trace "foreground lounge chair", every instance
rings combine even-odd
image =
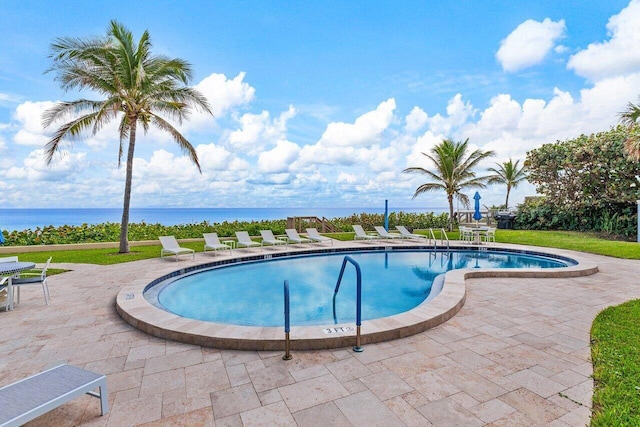
[[[412,239],[423,240],[421,239],[429,240],[428,236],[424,235],[411,233],[405,226],[396,226],[396,228],[400,233],[403,236],[408,239]]]
[[[331,242],[331,245],[333,245],[333,239],[320,235],[316,228],[308,228],[306,229],[307,235],[307,237],[313,241],[321,244],[324,242]]]
[[[262,243],[263,247],[266,244],[274,246],[283,245],[287,246],[287,241],[285,240],[278,239],[274,236],[272,231],[270,230],[260,230],[260,232],[262,239]]]
[[[368,235],[364,230],[361,225],[352,225],[353,228],[355,232],[354,240],[368,240],[366,241],[376,240],[380,238],[379,236]]]
[[[204,252],[210,250],[214,251],[214,257],[217,250],[229,250],[230,256],[231,254],[232,247],[228,245],[221,243],[218,237],[217,233],[204,233],[203,235],[205,240],[204,247]]]
[[[195,252],[193,249],[180,247],[177,241],[174,236],[160,236],[159,239],[162,245],[161,254],[161,258],[165,256],[165,254],[174,255],[176,256],[176,262],[180,254],[192,254],[192,259],[195,259]]]
[[[101,409],[101,415],[106,415],[109,411],[107,391],[107,381],[105,375],[92,372],[69,365],[60,365],[0,388],[0,426],[17,426],[22,425],[76,398],[87,394],[100,399]],[[58,425],[72,422],[71,421],[60,418],[54,423]],[[94,392],[95,388],[99,388],[99,393]]]
[[[260,243],[256,242],[252,240],[246,231],[236,231],[237,243],[238,248],[243,248],[260,247],[263,245]]]
[[[17,303],[20,303],[20,290],[22,286],[37,285],[41,285],[43,292],[46,306],[50,304],[50,295],[47,280],[47,271],[53,257],[49,257],[44,267],[37,273],[21,273],[19,277],[12,280],[12,286],[17,288]]]
[[[312,241],[311,239],[303,237],[301,237],[295,229],[285,229],[285,230],[287,237],[289,243],[300,243],[298,244],[307,243],[311,243]]]
[[[400,234],[396,233],[389,233],[384,227],[380,226],[376,226],[374,227],[380,238],[391,240],[404,239],[405,237]]]

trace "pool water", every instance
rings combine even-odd
[[[334,290],[345,253],[289,257],[273,260],[238,264],[199,271],[162,282],[145,292],[145,296],[161,308],[183,317],[228,324],[255,326],[282,326],[284,321],[283,280],[289,280],[291,326],[323,325],[354,322],[356,307],[356,275],[354,267],[348,264],[335,301],[335,318],[334,313]],[[448,270],[464,268],[545,268],[566,267],[566,263],[555,259],[509,252],[471,251],[432,252],[431,251],[405,251],[349,253],[360,265],[362,273],[362,320],[389,316],[407,311],[422,303],[429,296],[434,278]]]

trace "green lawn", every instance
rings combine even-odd
[[[594,369],[594,381],[593,412],[591,425],[599,427],[620,426],[635,426],[640,425],[640,327],[638,327],[640,318],[640,300],[632,300],[621,305],[605,309],[597,316],[592,325],[591,334],[592,346],[591,346]]]

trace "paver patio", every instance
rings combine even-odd
[[[314,426],[319,425],[342,426],[583,426],[589,422],[592,389],[589,332],[592,320],[602,308],[640,297],[640,262],[580,254],[598,264],[600,272],[588,277],[552,279],[491,278],[467,280],[467,301],[461,311],[446,323],[417,335],[393,341],[366,345],[363,353],[355,353],[349,348],[293,353],[293,360],[282,361],[282,352],[246,352],[205,348],[151,337],[129,326],[115,313],[115,296],[123,285],[135,282],[147,283],[162,274],[192,264],[190,260],[177,262],[157,259],[107,266],[54,264],[74,271],[49,278],[52,302],[46,307],[38,289],[24,289],[21,304],[13,311],[0,313],[3,326],[0,330],[0,387],[58,364],[67,363],[107,375],[111,412],[101,418],[98,400],[87,396],[73,401],[27,424],[31,426],[170,426]],[[210,261],[212,256],[198,253],[195,263]]]

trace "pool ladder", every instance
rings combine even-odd
[[[354,352],[361,352],[364,350],[361,346],[361,299],[362,289],[361,270],[359,264],[354,259],[349,256],[345,256],[342,265],[335,289],[333,299],[333,310],[334,320],[337,324],[336,309],[336,297],[343,277],[347,262],[353,264],[356,270],[357,287],[357,291],[356,295],[357,299],[356,304],[356,345],[353,349]]]

